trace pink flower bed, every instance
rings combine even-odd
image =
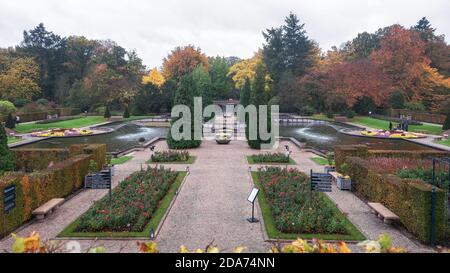
[[[419,159],[407,158],[394,158],[381,157],[377,158],[372,158],[368,159],[371,166],[374,166],[379,169],[380,172],[387,173],[395,174],[399,171],[405,169],[415,169],[419,167],[424,168],[422,169],[427,169],[432,167],[432,161],[430,160]]]

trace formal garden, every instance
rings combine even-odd
[[[373,33],[365,32],[327,52],[321,50],[318,43],[306,35],[306,26],[295,13],[288,13],[282,26],[263,31],[264,44],[254,54],[245,59],[233,56],[209,56],[195,45],[177,46],[164,57],[159,67],[149,68],[134,50],[128,50],[111,40],[97,40],[79,36],[62,37],[41,24],[24,32],[23,40],[15,47],[0,49],[0,250],[22,253],[65,252],[54,243],[81,240],[85,252],[181,252],[351,253],[446,252],[450,244],[450,89],[448,65],[442,60],[448,53],[447,42],[425,17],[412,27],[393,24]],[[224,110],[225,106],[279,106],[280,113],[247,112],[241,121],[233,112],[207,114],[210,104]],[[250,132],[253,127],[279,133],[272,136],[276,145],[266,147],[270,142],[262,131]],[[183,110],[175,114],[174,105],[182,105]],[[272,113],[275,119],[260,125]],[[181,131],[190,137],[177,138]],[[101,239],[107,246],[97,246]],[[196,105],[198,96],[203,105]]]

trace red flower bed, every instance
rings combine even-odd
[[[432,167],[432,161],[430,160],[419,159],[409,158],[396,158],[380,157],[378,158],[372,158],[368,159],[369,165],[376,167],[380,172],[384,173],[395,174],[402,170],[407,169],[414,169],[419,168],[427,169]]]

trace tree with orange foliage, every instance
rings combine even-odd
[[[176,47],[163,61],[163,67],[162,72],[163,76],[167,79],[173,79],[178,81],[182,76],[190,73],[194,71],[194,69],[201,65],[208,69],[208,59],[206,55],[201,52],[200,48],[196,48],[191,45],[183,47]]]
[[[423,76],[423,69],[424,65],[428,65],[430,61],[425,54],[425,44],[418,33],[414,31],[408,30],[399,25],[394,25],[387,28],[385,33],[381,39],[380,44],[380,48],[372,53],[370,57],[373,62],[381,67],[383,71],[391,80],[396,88],[400,89],[408,100],[420,100],[420,88],[417,84]]]
[[[381,106],[386,100],[389,94],[393,89],[390,79],[384,74],[379,66],[366,59],[363,59],[355,62],[345,63],[334,65],[326,74],[323,82],[325,89],[329,91],[329,98],[331,98],[331,94],[340,98],[348,107],[352,107],[357,100],[363,97],[370,97],[377,105]]]

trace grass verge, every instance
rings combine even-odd
[[[183,180],[188,173],[183,171],[179,172],[176,180],[171,186],[165,197],[163,198],[153,216],[142,232],[75,232],[76,227],[78,226],[80,217],[66,227],[62,232],[57,235],[58,238],[65,237],[95,238],[97,237],[101,238],[102,237],[122,238],[133,237],[149,237],[150,231],[152,228],[155,232],[175,196],[177,189],[180,187]]]
[[[196,160],[197,157],[195,156],[189,156],[189,159],[187,161],[177,162],[153,162],[151,159],[146,162],[148,164],[193,164]]]
[[[132,156],[121,156],[123,157],[115,158],[111,159],[111,164],[114,165],[120,165],[125,163],[129,161],[134,157]]]
[[[106,121],[105,117],[97,116],[91,116],[87,117],[80,117],[80,118],[63,121],[45,124],[38,124],[35,122],[20,124],[14,130],[21,133],[29,133],[33,131],[39,131],[53,129],[58,128],[65,129],[78,128],[95,125]]]
[[[298,238],[305,239],[313,239],[313,238],[325,240],[335,240],[358,241],[362,241],[366,239],[364,235],[348,220],[336,206],[325,194],[321,193],[317,193],[320,197],[324,199],[328,206],[332,208],[334,212],[336,217],[337,217],[344,222],[348,235],[338,234],[297,234],[283,233],[279,231],[276,227],[274,219],[271,211],[270,206],[266,200],[262,185],[259,180],[257,172],[252,172],[252,178],[254,183],[256,187],[260,189],[258,196],[258,200],[264,220],[264,223],[267,234],[270,239],[291,239],[293,240]]]
[[[389,121],[385,120],[377,119],[369,117],[363,117],[359,116],[352,119],[351,122],[355,123],[372,128],[377,129],[389,130]],[[422,131],[427,133],[430,134],[438,135],[442,133],[442,126],[438,125],[426,124],[425,123],[421,125],[410,125],[409,127],[409,131],[414,132],[420,132]],[[394,121],[393,124],[397,124]]]
[[[11,144],[17,142],[22,140],[20,138],[12,137],[8,136],[7,139],[7,144]]]
[[[286,165],[286,163],[270,162],[254,162],[254,160],[252,156],[250,155],[251,156],[246,156],[248,164],[265,165]],[[289,158],[289,162],[288,165],[295,165],[297,164],[296,161],[291,158]]]
[[[450,146],[450,138],[448,139],[439,141],[436,143],[448,146]]]
[[[322,166],[324,166],[328,165],[328,160],[326,158],[320,157],[313,157],[309,159],[313,160],[312,161]]]

